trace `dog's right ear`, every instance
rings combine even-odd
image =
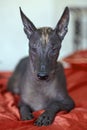
[[[20,12],[22,21],[24,26],[24,30],[28,38],[30,38],[32,34],[36,29],[36,28],[33,24],[25,15],[21,9],[20,7]]]

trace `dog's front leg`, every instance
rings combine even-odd
[[[47,108],[44,113],[40,115],[40,117],[36,120],[35,125],[40,126],[45,126],[50,125],[53,121],[57,112],[61,111],[61,110],[69,112],[71,110],[75,107],[75,105],[73,101],[70,97],[67,97],[67,98],[60,102],[59,100],[59,102],[57,101],[51,102],[49,106]]]
[[[18,105],[21,119],[24,120],[30,120],[34,117],[33,116],[31,109],[28,105],[21,101],[20,101]]]
[[[35,121],[34,125],[41,126],[45,126],[50,125],[53,121],[55,117],[56,113],[60,111],[60,107],[59,102],[54,102],[50,104],[47,108],[44,113],[40,115],[38,119]]]

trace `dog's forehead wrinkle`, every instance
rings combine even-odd
[[[49,40],[49,37],[52,31],[52,28],[48,27],[42,27],[44,28],[40,28],[39,31],[41,36],[40,40],[42,44],[48,44]]]

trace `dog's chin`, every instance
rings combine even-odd
[[[50,78],[46,78],[48,79],[42,79],[44,80],[38,79],[36,79],[40,82],[49,82],[50,80]]]
[[[37,81],[42,82],[46,81],[46,82],[50,80],[50,77],[49,76],[45,77],[38,77],[36,74],[36,77]]]
[[[44,77],[38,77],[38,79],[44,81],[42,80],[46,80],[50,77],[46,76]]]

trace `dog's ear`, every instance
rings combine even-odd
[[[36,28],[32,22],[27,18],[21,9],[20,7],[20,12],[22,21],[24,26],[24,30],[28,38],[30,38],[32,34],[36,29]]]
[[[59,37],[62,41],[63,39],[66,34],[68,30],[69,16],[69,9],[70,8],[66,7],[57,25],[55,29],[56,33]]]

